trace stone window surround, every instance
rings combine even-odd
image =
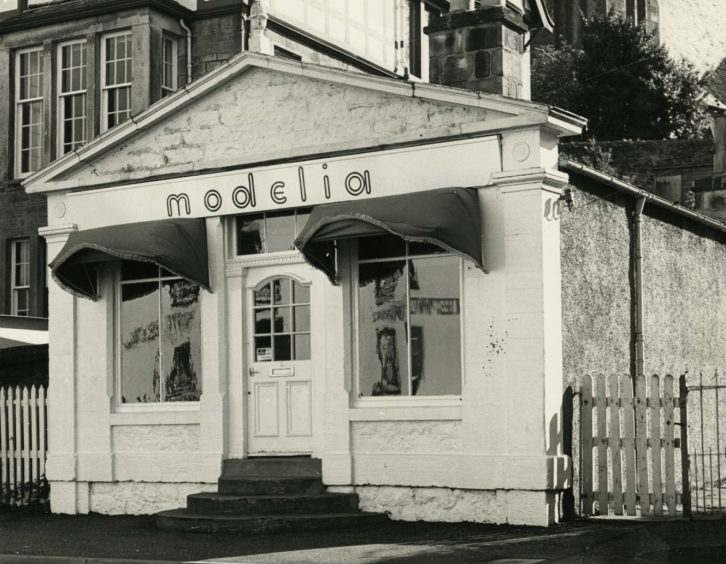
[[[133,70],[132,65],[134,57],[133,38],[131,29],[103,35],[100,39],[101,51],[100,78],[99,87],[101,94],[100,131],[104,132],[112,127],[130,119],[132,112]],[[107,73],[107,65],[109,61],[109,55],[108,51],[109,41],[113,42],[114,48],[114,56],[111,60],[115,63],[114,75],[111,79]],[[127,62],[128,69],[124,72],[124,80],[119,80],[116,75],[118,71],[117,64]],[[123,90],[127,90],[126,99],[126,106],[120,110],[118,96]],[[119,44],[126,43],[124,57],[119,57],[118,52]],[[112,112],[109,101],[111,97],[116,98]],[[113,125],[109,125],[109,118],[112,113],[115,114]],[[128,114],[125,118],[121,114]]]
[[[10,267],[9,276],[11,299],[11,315],[22,316],[27,316],[30,312],[30,242],[29,238],[10,239]],[[26,269],[25,277],[27,282],[15,285],[18,277],[18,268],[25,265]],[[18,296],[23,291],[27,292],[26,304],[28,309],[19,310]],[[24,247],[24,251],[26,262],[22,260],[23,251],[18,252],[19,247]]]
[[[88,106],[87,102],[88,94],[88,82],[86,66],[87,66],[87,56],[88,42],[84,39],[77,39],[58,43],[57,51],[57,87],[58,105],[57,117],[58,121],[57,150],[57,155],[62,155],[76,148],[77,141],[74,141],[74,136],[72,135],[70,140],[64,139],[64,121],[68,119],[62,107],[64,101],[66,97],[70,97],[83,96],[83,113],[82,120],[84,133],[80,145],[84,144],[87,139]],[[67,70],[71,70],[77,68],[81,68],[82,82],[82,87],[74,90],[72,86],[66,91],[62,91],[62,74],[65,69],[62,62],[62,53],[64,48],[75,46],[76,45],[82,45],[82,50],[81,61],[85,62],[85,66],[79,67],[73,67],[72,61]],[[72,113],[72,121],[78,121],[78,116]],[[65,146],[70,144],[70,148],[66,151]]]
[[[165,33],[162,37],[161,56],[161,98],[165,97],[177,90],[178,82],[177,78],[178,70],[178,39]],[[169,71],[170,82],[167,83],[167,67]],[[169,46],[169,51],[166,50]],[[166,58],[169,54],[169,59]]]
[[[14,73],[15,94],[14,98],[15,128],[15,164],[14,168],[16,177],[25,177],[39,169],[32,166],[34,148],[38,151],[38,160],[42,162],[42,144],[44,124],[44,112],[45,108],[44,87],[47,78],[42,46],[35,46],[17,50],[14,57],[15,66]],[[28,57],[38,53],[38,72],[35,73],[39,78],[37,87],[39,91],[34,94],[30,93],[21,98],[21,82],[24,77],[30,78],[30,74],[21,76],[21,58]],[[31,106],[40,102],[40,121],[35,123],[22,123],[22,108],[27,105]],[[32,141],[32,133],[29,133],[28,147],[24,145],[22,138],[24,127],[32,129],[39,126],[40,132],[41,145],[33,148]],[[30,153],[28,166],[26,171],[22,163],[23,153],[26,149]]]

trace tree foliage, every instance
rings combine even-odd
[[[684,61],[675,61],[643,26],[636,26],[613,13],[585,21],[581,48],[568,45],[542,47],[534,50],[532,60],[532,99],[558,106],[587,118],[589,122],[586,134],[599,140],[689,138],[701,136],[705,127],[706,108],[702,98],[702,82],[693,66]]]

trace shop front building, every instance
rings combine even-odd
[[[537,103],[449,88],[368,76],[245,52],[227,64],[25,180],[26,191],[47,195],[49,224],[43,230],[55,283],[50,283],[50,449],[47,466],[53,512],[149,513],[185,505],[187,494],[215,489],[223,460],[268,456],[308,456],[322,460],[322,479],[328,491],[357,492],[362,509],[408,520],[488,521],[545,525],[557,521],[559,496],[569,484],[571,467],[561,445],[562,344],[559,223],[560,193],[568,178],[557,170],[557,138],[579,132],[582,121]]]

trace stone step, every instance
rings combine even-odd
[[[320,459],[303,456],[298,457],[268,457],[237,459],[228,459],[223,461],[223,476],[251,477],[271,475],[281,477],[322,477],[322,463]]]
[[[218,515],[214,516],[191,513],[183,509],[160,512],[156,517],[157,526],[164,530],[186,532],[213,533],[221,532],[243,534],[276,533],[290,531],[299,531],[319,529],[334,529],[369,526],[384,523],[388,519],[386,515],[357,512],[307,515]]]
[[[249,477],[227,476],[222,475],[218,481],[218,493],[226,495],[257,496],[319,494],[323,493],[325,489],[319,477],[294,477],[260,476]]]
[[[187,496],[187,509],[190,513],[210,515],[224,514],[255,515],[300,514],[326,514],[339,512],[343,513],[356,511],[358,507],[358,497],[354,494],[347,494],[327,493],[312,495],[290,495],[256,496],[225,495],[212,493],[197,493]]]

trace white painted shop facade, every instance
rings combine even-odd
[[[582,123],[537,104],[429,85],[376,78],[247,53],[26,180],[26,190],[47,194],[49,225],[44,230],[50,259],[60,254],[71,233],[182,218],[201,218],[206,231],[210,292],[161,269],[152,274],[112,260],[98,263],[97,300],[79,298],[50,282],[50,450],[47,466],[53,512],[147,513],[184,505],[186,494],[215,488],[223,459],[260,455],[309,454],[323,461],[323,481],[332,491],[357,491],[364,511],[389,511],[393,518],[546,524],[556,521],[558,495],[569,482],[570,462],[561,452],[559,415],[562,380],[558,200],[567,178],[557,171],[557,137],[578,132]],[[392,250],[390,238],[343,238],[337,242],[336,286],[291,246],[314,206],[414,194],[453,187],[476,188],[484,271],[473,260],[408,243]]]

